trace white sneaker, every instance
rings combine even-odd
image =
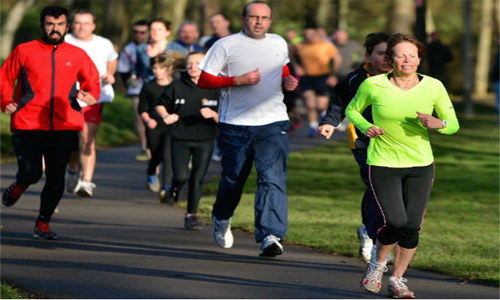
[[[369,263],[372,256],[372,249],[374,248],[373,241],[368,235],[366,229],[364,225],[360,225],[357,231],[360,242],[359,254],[365,263]]]
[[[397,299],[414,299],[415,297],[414,292],[409,289],[405,284],[406,281],[407,283],[407,279],[400,277],[402,278],[397,278],[391,277],[389,280],[388,286],[390,297]]]
[[[231,230],[231,219],[225,220],[217,220],[213,215],[212,219],[214,224],[213,231],[213,236],[217,245],[223,248],[227,249],[232,247],[234,242],[234,239]]]
[[[274,235],[269,235],[262,241],[259,256],[266,257],[274,257],[277,255],[281,255],[283,252],[283,246],[279,243],[280,239],[280,238]]]
[[[93,189],[97,186],[93,183],[88,181],[82,180],[81,181],[79,189],[76,192],[77,195],[84,197],[92,197],[93,193]]]
[[[366,273],[363,277],[361,281],[361,285],[362,289],[372,293],[378,293],[380,290],[382,281],[382,277],[384,272],[388,270],[386,266],[378,266],[380,265],[370,263],[367,267]]]
[[[81,172],[79,171],[75,172],[77,173],[71,174],[68,170],[68,173],[66,185],[66,189],[68,193],[74,193],[80,188],[81,180]]]

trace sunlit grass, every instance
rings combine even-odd
[[[432,132],[432,141],[436,164],[435,181],[422,229],[419,248],[410,267],[436,271],[461,278],[498,286],[500,277],[499,268],[500,231],[499,226],[499,127],[496,113],[480,112],[472,120],[460,119],[462,129],[455,135],[447,136]],[[289,226],[286,239],[288,243],[304,245],[326,253],[336,253],[352,257],[357,256],[359,244],[355,229],[361,224],[360,207],[364,186],[359,177],[359,170],[345,140],[338,143],[290,154],[288,165]],[[257,184],[254,171],[246,184],[243,197],[232,220],[232,226],[250,232],[254,231],[253,200]],[[205,186],[206,197],[201,200],[201,213],[209,218],[217,187],[217,181]]]

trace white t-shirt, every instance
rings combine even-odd
[[[136,65],[137,57],[136,53],[137,45],[135,42],[131,42],[125,46],[118,59],[117,70],[118,73],[128,73],[134,70]],[[128,86],[128,95],[139,95],[143,85],[144,81],[142,77],[138,77],[138,85],[134,87]]]
[[[268,34],[262,39],[256,39],[246,36],[243,31],[218,40],[209,50],[199,66],[201,70],[212,75],[229,77],[238,76],[258,68],[261,76],[260,82],[255,85],[234,86],[221,89],[221,94],[219,108],[219,122],[233,125],[256,126],[265,125],[280,121],[288,121],[288,116],[283,99],[282,86],[281,88],[283,66],[289,62],[287,44],[283,38],[275,34]]]
[[[94,34],[92,40],[86,41],[77,40],[72,34],[66,34],[65,41],[82,49],[87,53],[97,67],[100,76],[104,75],[107,71],[107,63],[115,60],[118,58],[118,54],[115,50],[111,41],[103,37]],[[112,102],[114,97],[114,91],[111,84],[104,84],[101,80],[101,93],[97,103],[108,102]],[[87,106],[87,104],[81,101],[78,101],[81,107]]]

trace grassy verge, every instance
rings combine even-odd
[[[131,100],[121,93],[117,93],[115,99],[112,103],[104,105],[102,122],[99,128],[96,143],[97,148],[104,148],[108,147],[126,145],[138,142],[137,136],[135,132],[134,117]],[[10,116],[0,112],[0,136],[1,140],[0,147],[1,154],[0,159],[1,164],[2,163],[15,161],[15,157],[12,145],[10,127]]]
[[[473,119],[467,120],[460,117],[461,129],[456,135],[448,136],[432,133],[432,140],[436,166],[435,183],[423,225],[419,248],[410,267],[436,271],[463,279],[498,286],[499,282],[499,185],[499,130],[496,112],[480,111]],[[309,150],[290,154],[288,166],[289,225],[286,243],[299,244],[313,248],[318,251],[356,257],[359,245],[355,229],[361,224],[360,204],[364,187],[359,178],[358,168],[345,141]],[[256,177],[253,171],[244,189],[244,194],[232,221],[234,227],[250,232],[254,231],[253,200],[256,189]],[[217,186],[217,181],[206,185],[206,196],[202,199],[200,211],[205,217],[209,217]]]
[[[24,290],[18,288],[8,284],[8,283],[2,281],[1,284],[0,298],[3,299],[32,299],[37,298],[39,297],[34,295],[34,294]]]

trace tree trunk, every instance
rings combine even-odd
[[[1,55],[1,59],[5,60],[11,52],[12,50],[15,34],[22,21],[26,11],[34,4],[35,0],[19,0],[13,7],[10,11],[4,24],[2,28],[1,37],[1,44],[0,49]]]
[[[347,22],[349,10],[349,4],[348,0],[339,0],[338,3],[338,28],[347,30],[348,28],[348,24]]]
[[[331,8],[331,1],[329,0],[318,0],[318,4],[316,14],[316,21],[317,25],[323,27],[327,27],[329,20],[329,14],[332,9]]]
[[[391,20],[390,29],[392,33],[400,33],[409,34],[413,32],[412,28],[415,21],[415,8],[414,10],[415,5],[413,0],[394,0],[394,6]]]
[[[172,10],[173,13],[171,21],[172,21],[172,28],[173,30],[171,36],[171,40],[175,40],[177,36],[177,31],[179,27],[179,26],[185,19],[185,13],[188,0],[176,0]]]
[[[476,97],[484,97],[487,93],[489,79],[488,75],[491,68],[490,62],[491,54],[491,49],[493,26],[493,0],[482,0],[481,7],[481,17],[479,29],[479,41],[477,51],[477,61],[475,71],[475,88],[474,93]]]
[[[131,27],[130,20],[127,16],[127,12],[124,1],[107,1],[106,4],[106,8],[105,17],[103,21],[102,26],[103,26],[101,31],[103,36],[111,40],[115,44],[121,48],[127,43],[130,35],[130,31]]]
[[[469,119],[473,117],[474,113],[474,108],[471,95],[473,83],[473,78],[472,71],[473,73],[472,60],[472,44],[471,11],[471,0],[463,0],[463,17],[464,21],[463,42],[463,52],[462,56],[463,62],[463,74],[464,78],[463,85],[463,95],[464,110],[465,118]]]

